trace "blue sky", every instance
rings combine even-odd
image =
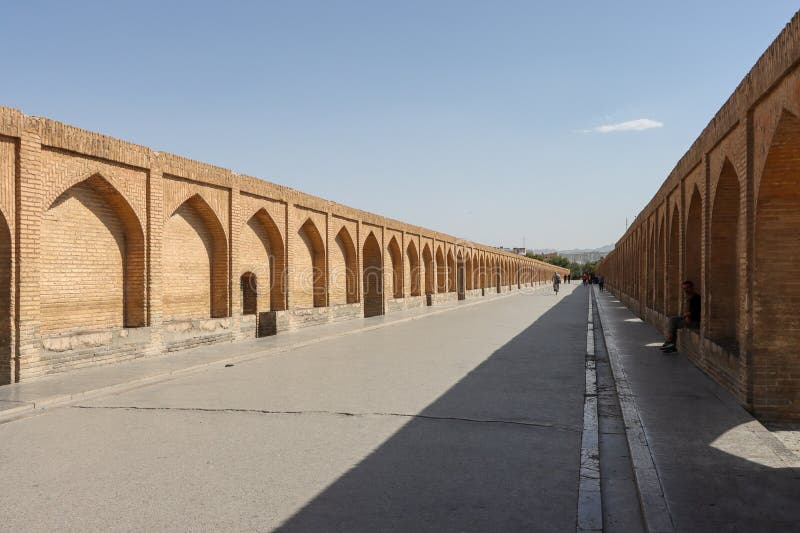
[[[629,220],[646,204],[673,166],[796,10],[797,3],[783,0],[706,2],[491,2],[422,1],[148,2],[8,2],[0,14],[0,42],[3,48],[0,104],[252,175],[336,201],[487,244],[538,248],[595,247],[617,241]],[[601,133],[594,128],[646,119],[661,127]]]

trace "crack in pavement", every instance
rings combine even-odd
[[[75,409],[100,410],[127,410],[160,411],[243,413],[248,413],[272,415],[326,415],[346,417],[363,417],[370,416],[397,417],[438,421],[454,421],[487,424],[501,424],[550,429],[580,433],[583,429],[573,426],[540,422],[531,422],[497,419],[481,419],[461,417],[385,412],[366,412],[362,413],[342,411],[308,410],[300,410],[296,411],[284,410],[251,409],[235,408],[206,408],[184,407],[152,407],[130,406],[98,406],[74,405],[69,407]]]

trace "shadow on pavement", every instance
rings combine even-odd
[[[583,404],[587,290],[576,289],[482,363],[283,524],[278,531],[535,531],[574,531],[577,495]]]
[[[602,326],[610,332],[618,348],[640,415],[661,481],[673,521],[678,531],[797,531],[800,518],[800,469],[789,466],[794,458],[774,437],[768,434],[750,414],[737,404],[732,395],[700,370],[682,354],[662,354],[658,347],[663,339],[656,329],[644,322],[629,320],[633,314],[606,295],[601,296],[605,309]]]

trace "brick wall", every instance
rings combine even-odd
[[[455,254],[480,253],[483,258],[505,259],[505,268],[518,270],[520,265],[541,268],[538,262],[430,230],[352,208],[245,175],[129,143],[0,106],[0,384],[94,364],[108,363],[214,342],[229,341],[256,334],[261,314],[270,311],[277,331],[405,309],[425,304],[424,291],[441,292],[440,302],[455,297]],[[439,269],[434,266],[433,249],[440,254]]]
[[[663,328],[667,316],[680,313],[685,304],[680,291],[681,280],[692,279],[703,301],[702,323],[698,332],[681,332],[680,346],[699,367],[731,390],[745,407],[764,419],[800,420],[800,315],[796,312],[800,301],[800,277],[797,270],[800,258],[796,235],[800,219],[800,14],[796,14],[692,145],[599,268],[616,294],[642,317]],[[653,223],[658,230],[654,239],[642,239]],[[652,286],[655,298],[648,297]]]

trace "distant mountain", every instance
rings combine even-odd
[[[570,254],[585,253],[595,252],[604,253],[608,253],[614,249],[614,245],[612,244],[593,249],[577,249],[563,250],[559,250],[558,253],[562,254],[566,253]]]

